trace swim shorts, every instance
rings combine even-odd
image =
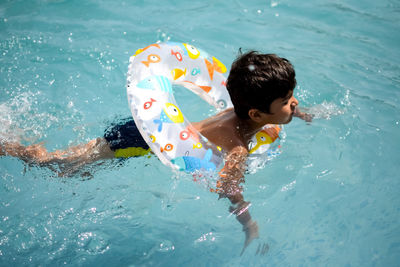
[[[142,156],[149,153],[150,149],[149,147],[141,135],[133,119],[124,119],[119,122],[111,124],[112,125],[105,130],[104,137],[110,146],[111,150],[115,151],[115,157],[124,158]]]

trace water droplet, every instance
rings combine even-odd
[[[175,249],[175,248],[171,241],[167,240],[162,242],[161,242],[159,246],[158,251],[163,252],[167,252]]]

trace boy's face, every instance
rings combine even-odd
[[[266,113],[261,113],[264,115],[262,115],[265,119],[266,124],[285,124],[289,123],[292,119],[295,109],[298,104],[298,100],[293,96],[293,91],[289,91],[288,95],[286,97],[282,98],[275,99],[271,104],[270,107],[270,114]]]

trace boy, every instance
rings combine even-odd
[[[252,51],[239,56],[233,64],[227,82],[227,86],[234,108],[226,110],[214,116],[192,125],[211,142],[220,146],[227,154],[225,158],[225,166],[220,181],[221,186],[220,197],[227,197],[232,204],[230,210],[242,225],[246,236],[242,253],[252,240],[258,237],[258,227],[256,222],[252,220],[248,209],[249,203],[244,201],[240,185],[243,180],[247,156],[249,152],[248,147],[249,139],[266,124],[288,124],[294,115],[307,121],[311,121],[311,116],[301,112],[297,109],[298,101],[293,95],[293,91],[296,85],[295,72],[290,62],[273,54],[262,54]],[[47,152],[42,145],[23,146],[17,143],[3,143],[0,151],[0,155],[16,156],[28,162],[33,162],[43,165],[50,166],[55,163],[67,171],[95,161],[120,156],[125,157],[142,155],[148,153],[149,149],[136,127],[132,119],[122,124],[116,125],[107,130],[104,137],[93,140],[87,144],[75,146],[63,151]]]

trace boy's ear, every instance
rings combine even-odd
[[[251,119],[256,122],[259,122],[262,118],[262,116],[261,111],[260,111],[257,109],[250,109],[248,112],[248,114],[250,118]]]

